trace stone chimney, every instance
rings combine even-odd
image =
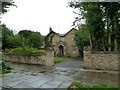
[[[53,31],[51,27],[49,29],[49,33]]]

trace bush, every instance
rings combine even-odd
[[[8,54],[15,54],[28,55],[38,55],[46,53],[45,52],[45,50],[38,50],[33,48],[23,47],[24,48],[18,47],[20,48],[15,48],[9,51]]]
[[[2,70],[11,70],[12,69],[10,63],[6,62],[5,61],[5,60],[0,61],[2,62]]]
[[[0,74],[3,74],[13,72],[10,70],[5,69],[1,71],[0,69]]]
[[[1,57],[0,60],[0,75],[2,72],[2,74],[11,72],[12,67],[11,66],[9,63],[5,62],[5,58]]]
[[[21,54],[23,50],[21,49],[23,48],[18,47],[20,48],[15,48],[10,50],[10,51],[7,52],[10,54]]]

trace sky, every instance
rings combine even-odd
[[[71,29],[75,27],[72,27],[72,23],[77,15],[73,13],[74,9],[69,7],[68,6],[68,0],[14,0],[15,4],[16,6],[17,4],[17,8],[15,7],[10,7],[10,11],[9,11],[2,16],[2,23],[6,24],[6,26],[13,30],[17,31],[28,29],[26,30],[37,31],[39,32],[43,35],[47,35],[49,32],[49,27],[51,27],[55,32],[63,34],[68,32]]]

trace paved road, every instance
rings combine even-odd
[[[12,65],[15,69],[12,73],[4,74],[2,75],[4,76],[0,76],[0,80],[2,80],[2,83],[0,83],[0,89],[1,87],[12,88],[66,88],[73,82],[81,82],[83,84],[90,85],[94,85],[98,84],[107,83],[107,84],[117,86],[118,84],[118,73],[113,72],[111,73],[103,73],[103,71],[100,72],[96,71],[83,70],[83,62],[77,59],[69,58],[65,58],[69,60],[68,61],[60,63],[55,65],[54,68],[46,68],[41,66],[31,65],[21,64],[13,63]]]
[[[76,73],[80,67],[81,69],[83,65],[83,62],[77,59],[65,58],[68,61],[64,62],[57,64],[52,68],[47,68],[43,66],[33,65],[22,64],[12,63],[13,68],[15,68],[15,70],[13,70],[13,73],[4,74],[3,77],[3,87],[7,87],[10,88],[8,87],[17,88],[66,88],[73,82],[77,81],[77,79],[75,78],[73,78]],[[71,69],[72,68],[74,69]],[[82,77],[82,74],[81,75]]]

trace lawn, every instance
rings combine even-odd
[[[108,90],[107,88],[114,88],[110,90],[120,90],[120,88],[114,87],[114,86],[109,86],[109,85],[102,84],[102,85],[97,85],[97,86],[88,86],[88,85],[83,85],[83,84],[81,84],[80,82],[74,82],[68,87],[70,89],[70,88],[76,88],[77,90],[84,90],[84,89],[81,88],[92,88],[88,90],[96,90],[97,89],[97,90],[101,90],[101,88],[106,88],[105,90],[107,89]],[[86,89],[85,90],[86,90]]]
[[[67,61],[66,59],[58,57],[55,57],[54,59],[54,63],[57,63]]]

